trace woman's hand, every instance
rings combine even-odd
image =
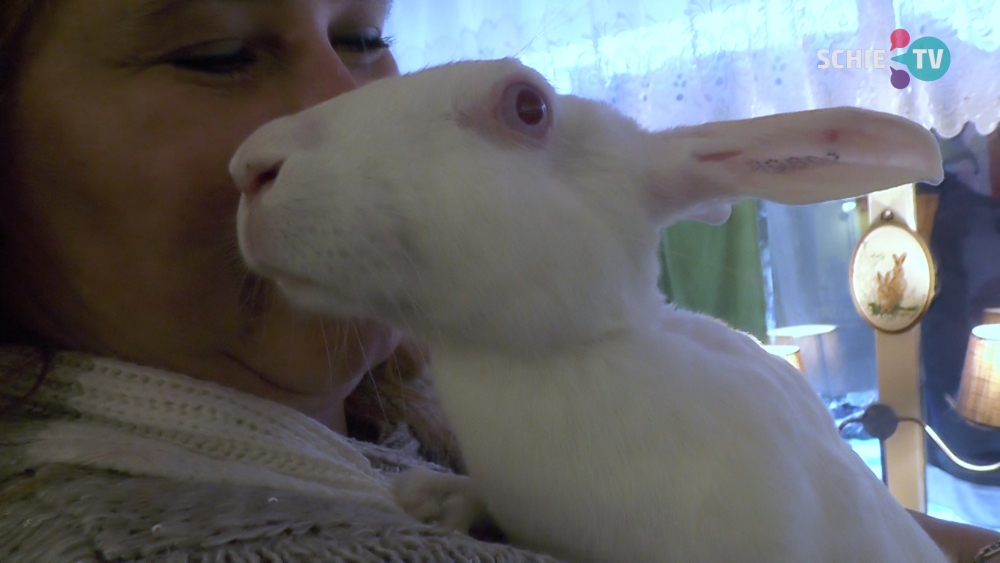
[[[1000,540],[1000,532],[988,529],[936,519],[921,513],[909,511],[913,517],[944,552],[952,563],[971,563],[980,549],[989,544]],[[1000,563],[1000,556],[996,561]]]

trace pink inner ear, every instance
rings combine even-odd
[[[700,210],[689,215],[688,218],[706,223],[710,225],[717,226],[726,222],[730,217],[733,207],[729,204],[716,204]]]
[[[695,209],[684,214],[680,219],[688,219],[712,225],[720,225],[729,220],[729,216],[733,214],[733,208],[732,204],[726,203],[715,203],[711,204],[704,204]]]
[[[743,151],[733,150],[735,151],[719,152],[700,155],[695,155],[695,158],[700,162],[713,162],[724,161],[736,156],[743,154]]]

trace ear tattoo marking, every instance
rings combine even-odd
[[[838,161],[840,157],[838,153],[830,151],[824,156],[816,156],[812,155],[803,157],[790,157],[784,160],[770,159],[762,162],[758,160],[751,160],[747,163],[751,170],[755,172],[760,171],[780,173],[790,170],[794,170],[804,168],[811,165]]]
[[[700,162],[723,161],[733,157],[741,155],[743,151],[735,151],[720,152],[701,155],[695,155],[697,160]]]

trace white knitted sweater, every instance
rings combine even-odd
[[[190,377],[113,360],[72,353],[57,354],[43,385],[13,414],[0,419],[0,561],[7,563],[187,562],[478,561],[553,561],[506,545],[482,542],[420,523],[406,516],[393,501],[382,473],[418,464],[413,441],[396,437],[396,447],[377,446],[347,439],[293,409]],[[24,348],[0,348],[0,394],[5,402],[30,392],[37,369],[24,369],[37,355]]]

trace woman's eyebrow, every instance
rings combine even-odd
[[[153,24],[159,21],[173,17],[191,8],[211,3],[224,4],[249,4],[260,0],[144,0],[134,9],[133,22]]]
[[[210,2],[229,4],[271,3],[278,0],[143,0],[135,10],[135,21],[154,25],[158,22],[176,15],[196,5],[203,5]],[[379,4],[384,6],[387,13],[391,8],[393,0],[348,0],[354,3],[369,4]]]
[[[248,8],[260,3],[282,1],[280,0],[143,0],[133,3],[123,15],[121,25],[122,32],[116,37],[125,42],[129,50],[142,50],[147,46],[155,46],[166,40],[176,37],[180,31],[191,31],[195,15],[203,16],[220,9],[225,13],[232,9],[243,7]],[[198,19],[204,21],[204,16]]]

